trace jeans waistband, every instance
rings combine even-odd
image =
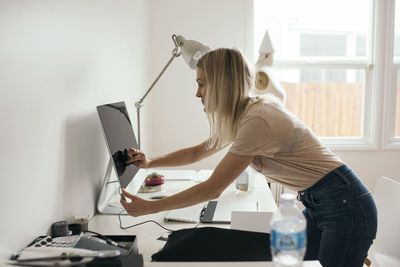
[[[309,191],[311,191],[316,188],[324,184],[337,176],[341,178],[346,184],[350,184],[353,180],[358,179],[355,175],[349,175],[347,174],[353,171],[346,165],[343,165],[333,170],[324,176],[318,181],[307,189],[297,192],[299,193],[303,193]]]

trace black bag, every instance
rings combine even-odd
[[[79,265],[78,267],[82,266],[83,267],[143,267],[144,263],[143,262],[143,256],[140,254],[132,254],[130,255],[121,255],[117,257],[111,258],[94,258],[94,260],[85,264],[86,265]]]
[[[271,261],[270,244],[270,239],[269,234],[212,227],[204,227],[202,228],[192,228],[175,231],[170,234],[164,247],[158,252],[152,255],[152,261]]]

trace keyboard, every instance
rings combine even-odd
[[[198,204],[191,206],[183,208],[168,211],[168,212],[164,218],[164,222],[171,221],[177,221],[184,222],[197,223],[200,221],[200,217],[205,205],[203,202],[202,204]]]
[[[41,236],[37,238],[34,242],[33,247],[72,247],[78,242],[81,237],[81,235],[72,235],[70,236],[66,236],[56,237],[52,238],[51,236]]]

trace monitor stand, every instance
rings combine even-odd
[[[115,179],[111,179],[111,175],[113,168],[113,164],[111,156],[107,166],[107,167],[102,186],[99,198],[98,197],[97,208],[98,212],[104,214],[126,214],[126,212],[122,206],[119,201],[120,197],[120,186],[119,182],[115,176]]]

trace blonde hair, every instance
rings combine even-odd
[[[254,84],[253,79],[253,75],[245,59],[238,49],[220,48],[209,52],[202,57],[198,62],[197,67],[203,70],[206,78],[207,88],[205,99],[205,111],[209,121],[210,127],[210,139],[207,148],[218,148],[228,144],[235,138],[238,126],[242,117],[245,113],[250,101],[249,94],[250,89]]]

